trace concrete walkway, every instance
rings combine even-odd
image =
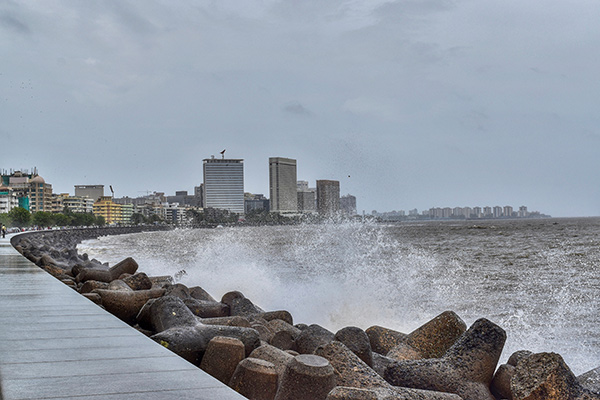
[[[11,247],[8,237],[0,240],[0,386],[3,400],[32,399],[84,399],[89,400],[112,399],[166,400],[173,399],[239,400],[245,398],[223,384],[103,310],[30,262]]]

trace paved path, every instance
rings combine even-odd
[[[94,400],[107,399],[140,400],[171,399],[240,400],[244,398],[223,384],[100,308],[24,258],[11,247],[8,237],[0,240],[0,387],[3,400],[32,399],[75,399]]]

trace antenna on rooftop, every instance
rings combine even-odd
[[[112,185],[109,185],[110,190],[112,194],[113,199],[114,197],[114,191],[112,187]]]
[[[223,150],[219,153],[222,155],[222,159],[224,159],[224,156],[226,149]]]

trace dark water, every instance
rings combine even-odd
[[[293,314],[296,322],[318,323],[334,331],[344,326],[353,325],[365,329],[374,324],[408,332],[445,310],[455,310],[469,325],[482,316],[502,326],[508,333],[503,360],[516,350],[553,351],[561,354],[576,374],[600,366],[600,218],[577,219],[511,220],[409,223],[389,225],[357,223],[271,227],[230,228],[207,230],[181,230],[103,238],[80,245],[80,250],[111,264],[127,256],[134,256],[146,273],[177,275],[187,286],[200,285],[217,298],[231,290],[239,290],[264,309],[287,309]]]

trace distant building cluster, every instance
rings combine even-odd
[[[499,206],[489,207],[491,206],[481,207],[478,206],[474,207],[456,207],[452,208],[448,207],[436,207],[425,210],[419,213],[417,209],[410,210],[407,215],[404,210],[380,213],[374,210],[371,215],[384,220],[408,220],[425,219],[429,220],[452,219],[484,219],[533,218],[550,217],[547,215],[543,214],[538,211],[529,212],[527,206],[520,206],[517,211],[511,206]]]
[[[242,217],[249,214],[270,212],[288,216],[317,215],[324,217],[357,215],[356,197],[349,194],[340,196],[340,182],[336,180],[316,179],[316,185],[312,188],[307,180],[297,180],[297,160],[278,156],[269,158],[269,196],[244,192],[244,159],[226,159],[223,152],[221,158],[212,157],[203,160],[203,183],[194,187],[193,195],[183,191],[177,191],[171,197],[162,192],[145,192],[144,196],[116,198],[110,185],[110,195],[105,194],[105,186],[100,184],[90,185],[74,185],[74,195],[67,193],[53,193],[51,184],[39,175],[37,169],[0,171],[0,213],[7,213],[17,206],[33,212],[61,213],[67,211],[75,213],[90,213],[104,218],[107,224],[127,224],[141,221],[164,221],[176,224],[184,224],[189,221],[189,210],[223,209]],[[462,219],[522,218],[550,217],[537,211],[530,212],[525,205],[515,209],[511,206],[477,207],[436,207],[420,212],[416,209],[380,213],[373,211],[370,215],[388,221]]]
[[[174,196],[166,196],[164,192],[150,192],[138,197],[115,197],[112,186],[110,187],[111,195],[105,195],[105,185],[74,185],[74,196],[67,193],[56,194],[52,192],[52,185],[46,182],[36,171],[3,171],[0,176],[0,213],[7,213],[15,207],[22,207],[32,212],[61,213],[67,211],[79,213],[89,213],[103,217],[107,224],[129,224],[138,219],[184,224],[189,220],[189,210],[219,209],[228,211],[242,217],[246,214],[268,212],[291,216],[306,214],[316,214],[326,217],[341,215],[355,216],[356,212],[356,197],[351,195],[340,196],[340,183],[335,180],[316,180],[316,187],[309,187],[308,181],[297,180],[296,160],[282,157],[269,158],[269,199],[262,194],[244,192],[244,159],[226,159],[223,152],[221,158],[212,157],[203,160],[203,183],[195,187],[193,195],[183,191],[176,191]]]

